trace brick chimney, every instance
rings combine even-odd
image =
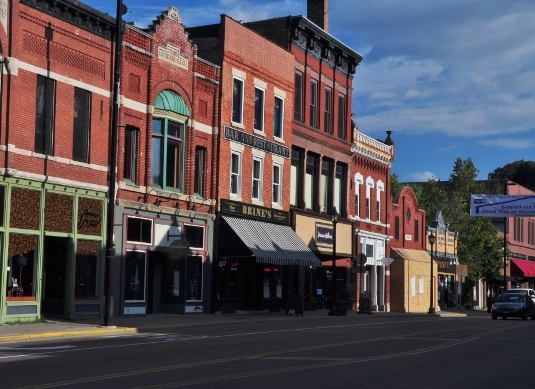
[[[328,10],[329,6],[329,0],[307,0],[307,18],[328,33],[329,23],[329,14]]]

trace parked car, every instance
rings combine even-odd
[[[527,294],[530,296],[534,303],[535,303],[535,290],[527,288],[512,288],[514,289],[509,289],[504,293],[520,293]]]
[[[502,293],[493,304],[491,309],[492,319],[495,320],[499,316],[506,320],[509,317],[518,317],[523,320],[527,320],[528,316],[533,320],[535,320],[535,303],[531,300],[527,294],[519,293]]]

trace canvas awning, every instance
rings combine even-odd
[[[524,260],[516,259],[512,259],[510,260],[512,265],[511,269],[512,275],[522,276],[527,277],[535,277],[535,262]]]
[[[317,267],[321,267],[322,263],[296,233],[288,226],[241,218],[222,216],[225,221],[255,256],[257,262],[279,265],[301,265]]]

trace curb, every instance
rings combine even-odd
[[[137,328],[124,327],[122,328],[110,328],[90,329],[67,331],[46,332],[22,334],[0,336],[0,342],[5,341],[13,341],[32,340],[52,338],[71,337],[80,337],[98,335],[120,333],[131,333],[138,332]]]

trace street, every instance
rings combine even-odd
[[[174,328],[168,327],[135,334],[10,343],[0,345],[0,388],[167,388],[184,387],[207,388],[431,388],[488,388],[515,384],[515,388],[532,388],[534,384],[531,368],[535,322],[511,319],[495,321],[485,315],[452,318],[418,315],[413,316],[361,315],[349,317],[329,317],[314,319],[288,317],[283,320]]]

